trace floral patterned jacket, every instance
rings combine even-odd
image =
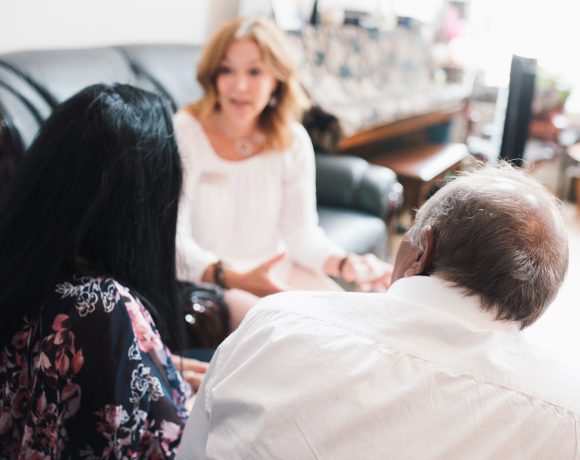
[[[190,392],[171,362],[169,350],[162,344],[157,328],[148,312],[130,290],[111,278],[86,276],[74,272],[60,279],[42,309],[39,317],[25,319],[21,328],[0,351],[0,458],[17,459],[73,458],[92,459],[172,458],[175,454],[187,415],[184,404]]]

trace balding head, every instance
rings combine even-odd
[[[486,167],[458,178],[441,189],[419,210],[414,224],[407,235],[403,251],[415,251],[415,262],[398,254],[394,278],[425,271],[444,279],[465,290],[468,295],[480,295],[483,309],[495,312],[497,319],[518,321],[522,328],[533,323],[545,310],[554,298],[565,276],[568,263],[568,248],[566,235],[557,200],[539,183],[524,173],[505,164],[495,167]],[[422,264],[418,272],[408,267],[420,260]]]

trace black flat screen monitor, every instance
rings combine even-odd
[[[516,165],[521,165],[524,155],[525,146],[527,139],[529,126],[531,119],[533,98],[537,64],[535,59],[512,55],[507,104],[503,129],[499,158],[509,161]]]

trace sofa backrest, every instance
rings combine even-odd
[[[195,78],[195,69],[202,47],[190,45],[156,44],[76,49],[25,51],[0,55],[0,194],[12,177],[15,166],[34,138],[39,128],[57,105],[86,86],[97,83],[126,83],[148,90],[166,97],[175,109],[201,96],[201,89]]]
[[[159,45],[131,45],[117,47],[125,55],[133,67],[135,72],[152,81],[166,92],[170,98],[175,108],[181,107],[187,103],[202,97],[202,89],[196,79],[196,67],[203,47],[188,45]]]
[[[377,92],[405,89],[411,86],[415,88],[430,85],[433,81],[434,64],[429,45],[419,32],[401,28],[386,31],[365,29],[353,26],[310,26],[299,32],[289,36],[300,71],[301,82],[315,99],[322,90],[327,98],[340,98],[342,95],[333,95],[325,85],[335,86],[346,92],[352,91],[361,98],[376,96]]]
[[[299,78],[315,104],[338,119],[342,133],[347,137],[411,117],[428,113],[455,105],[468,96],[468,91],[460,85],[439,84],[435,76],[436,67],[429,42],[417,31],[400,28],[392,30],[370,30],[353,26],[319,26],[307,27],[298,33],[288,35],[299,71]]]

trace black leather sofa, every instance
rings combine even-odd
[[[110,83],[117,82],[128,83],[166,96],[175,109],[187,102],[200,96],[201,90],[195,78],[195,66],[201,50],[200,46],[155,44],[94,48],[28,51],[0,54],[0,195],[10,181],[18,162],[33,139],[38,129],[57,104],[87,85],[99,82]],[[320,154],[316,158],[318,207],[321,224],[330,237],[346,249],[357,253],[372,252],[384,257],[387,238],[387,227],[385,223],[402,203],[402,188],[393,172],[387,168],[371,165],[361,158]]]

